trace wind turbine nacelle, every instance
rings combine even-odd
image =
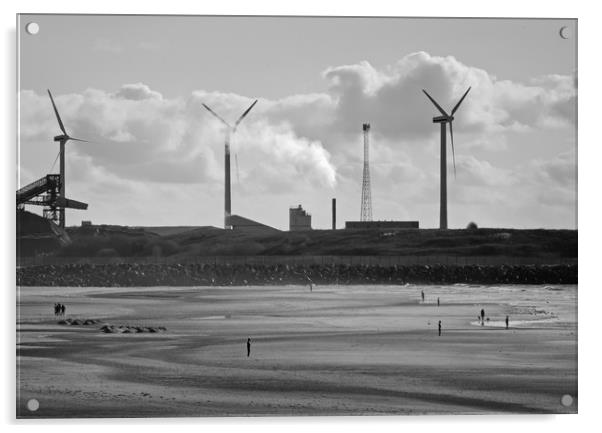
[[[69,137],[65,135],[58,135],[60,136],[55,136],[54,139],[55,142],[67,141]]]
[[[453,116],[438,116],[433,118],[433,123],[439,123],[450,122],[454,120]]]

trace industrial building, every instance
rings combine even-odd
[[[390,230],[417,229],[419,228],[419,221],[347,221],[345,224],[345,229],[368,229],[379,230],[383,229]]]
[[[311,215],[304,210],[300,204],[296,207],[289,207],[289,231],[296,231],[311,230]]]
[[[266,234],[279,232],[281,231],[277,229],[238,215],[230,215],[227,221],[227,225],[231,226],[233,231],[243,231],[248,233],[259,234]]]

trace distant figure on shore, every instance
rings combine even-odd
[[[54,306],[54,312],[55,316],[63,316],[65,313],[65,307],[63,304],[59,303],[55,303]]]
[[[507,329],[509,329],[509,316],[507,315],[505,319],[506,330]]]
[[[439,320],[438,325],[438,335],[441,336],[442,323],[441,320]]]
[[[249,337],[247,340],[246,346],[247,344],[247,357],[249,357],[251,352],[251,340]]]
[[[484,326],[485,314],[485,310],[483,309],[481,309],[480,315],[481,321],[481,325]]]
[[[313,282],[310,277],[306,274],[305,273],[305,277],[307,280],[309,285],[310,291],[311,293],[313,290]]]
[[[422,289],[421,294],[422,301],[424,304],[425,299],[425,295],[423,290]]]
[[[437,306],[440,306],[440,299],[438,296],[437,301]]]

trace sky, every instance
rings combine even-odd
[[[330,228],[331,198],[337,197],[338,226],[360,217],[363,153],[362,123],[371,123],[370,163],[374,220],[418,220],[423,228],[439,226],[439,127],[431,121],[439,113],[420,90],[425,89],[446,109],[450,109],[470,85],[471,91],[456,114],[454,124],[456,175],[448,148],[448,216],[450,228],[463,228],[472,220],[482,227],[577,229],[576,54],[576,22],[572,20],[267,17],[202,17],[21,15],[19,32],[19,182],[21,186],[59,169],[53,162],[59,149],[51,138],[60,133],[46,90],[50,88],[69,134],[94,143],[67,143],[67,197],[90,204],[87,211],[67,210],[68,226],[90,219],[94,224],[223,226],[224,129],[200,104],[206,103],[228,121],[234,121],[255,99],[259,101],[240,126],[232,142],[232,212],[281,229],[288,229],[288,207],[300,204],[313,216],[313,228]],[[34,20],[41,26],[38,35],[28,35],[23,27]],[[572,37],[564,40],[558,32],[565,25]]]

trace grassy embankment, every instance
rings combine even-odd
[[[269,234],[253,234],[222,230],[213,227],[191,228],[145,228],[111,227],[110,229],[82,228],[69,229],[73,243],[56,251],[57,256],[91,257],[100,256],[132,257],[165,256],[179,257],[204,256],[306,255],[423,256],[483,256],[534,257],[564,259],[573,259],[577,257],[577,230],[517,230],[513,229],[441,230],[429,229],[392,231],[346,230],[317,230],[305,232],[284,232]]]

